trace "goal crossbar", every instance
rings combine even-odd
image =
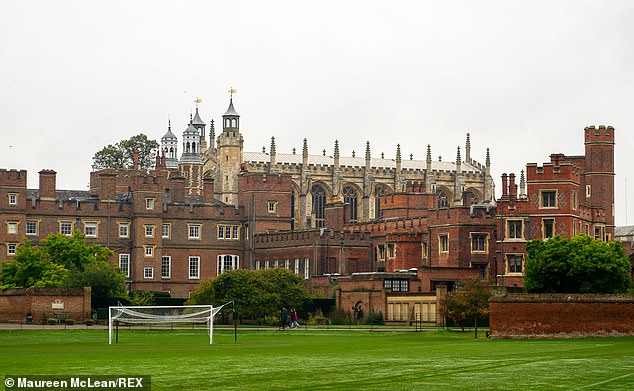
[[[207,323],[210,339],[210,344],[213,344],[213,318],[223,307],[233,302],[229,302],[217,307],[210,305],[167,306],[125,306],[121,305],[109,307],[109,319],[108,323],[109,337],[109,344],[112,344],[112,336],[115,323],[122,322],[130,324],[163,324],[186,323]]]

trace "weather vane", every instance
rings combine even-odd
[[[235,88],[234,90],[232,86],[229,91],[230,93],[230,100],[232,100],[232,95],[235,93],[237,93],[237,91]]]

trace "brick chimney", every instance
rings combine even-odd
[[[39,188],[40,192],[39,196],[41,200],[55,200],[56,184],[56,172],[53,170],[45,170],[47,169],[39,171]]]
[[[212,203],[214,199],[214,182],[213,178],[209,177],[204,177],[203,180],[203,202],[206,203]]]
[[[138,163],[139,153],[137,149],[134,150],[133,159],[133,168],[134,170],[138,170],[139,167]]]
[[[502,176],[502,198],[504,199],[508,199],[508,183],[507,178],[508,178],[506,173],[503,173]]]
[[[99,172],[99,188],[98,193],[101,200],[116,200],[116,180],[117,174],[112,170],[107,170],[105,171]]]
[[[326,204],[324,210],[324,226],[336,229],[341,229],[349,217],[349,204],[345,204],[340,201],[334,201]]]
[[[508,179],[509,177],[509,199],[511,200],[515,200],[517,192],[517,187],[515,183],[515,173],[510,173]]]
[[[182,176],[169,177],[169,189],[171,196],[171,202],[176,203],[185,203],[185,185],[186,179]]]

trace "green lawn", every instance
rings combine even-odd
[[[214,334],[214,345],[210,346],[205,331],[120,331],[120,344],[107,345],[107,330],[0,330],[0,375],[21,374],[151,375],[153,390],[306,390],[587,390],[634,390],[634,337],[568,340],[505,340],[473,339],[473,334],[436,331],[420,333],[410,332],[334,331],[239,331],[237,345],[233,339],[233,332],[216,330]]]

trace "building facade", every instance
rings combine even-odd
[[[588,127],[584,130],[585,153],[579,156],[551,155],[549,164],[528,164],[519,179],[519,193],[515,174],[502,175],[502,195],[496,200],[488,149],[484,165],[471,158],[470,134],[462,151],[458,146],[455,161],[431,160],[431,146],[427,146],[426,160],[402,159],[399,145],[394,159],[372,157],[369,141],[365,146],[365,157],[341,156],[337,140],[332,154],[309,155],[308,142],[304,140],[301,153],[277,153],[273,138],[268,152],[244,152],[239,117],[232,100],[222,118],[222,132],[216,137],[213,119],[208,126],[200,117],[198,107],[183,132],[181,150],[170,124],[162,139],[154,170],[102,170],[91,173],[89,191],[57,190],[55,171],[41,170],[39,189],[27,189],[27,173],[23,170],[0,170],[0,259],[10,261],[25,237],[37,244],[50,233],[71,234],[75,229],[85,233],[87,242],[105,245],[115,252],[112,260],[126,275],[128,290],[168,291],[173,297],[187,297],[200,282],[232,269],[259,269],[283,267],[303,277],[314,294],[346,297],[341,308],[370,305],[362,297],[372,297],[372,310],[385,313],[389,321],[415,320],[417,308],[427,321],[434,322],[436,293],[449,291],[462,278],[484,277],[501,285],[520,285],[525,261],[524,244],[527,240],[583,232],[608,240],[614,238],[614,129],[610,127]]]

